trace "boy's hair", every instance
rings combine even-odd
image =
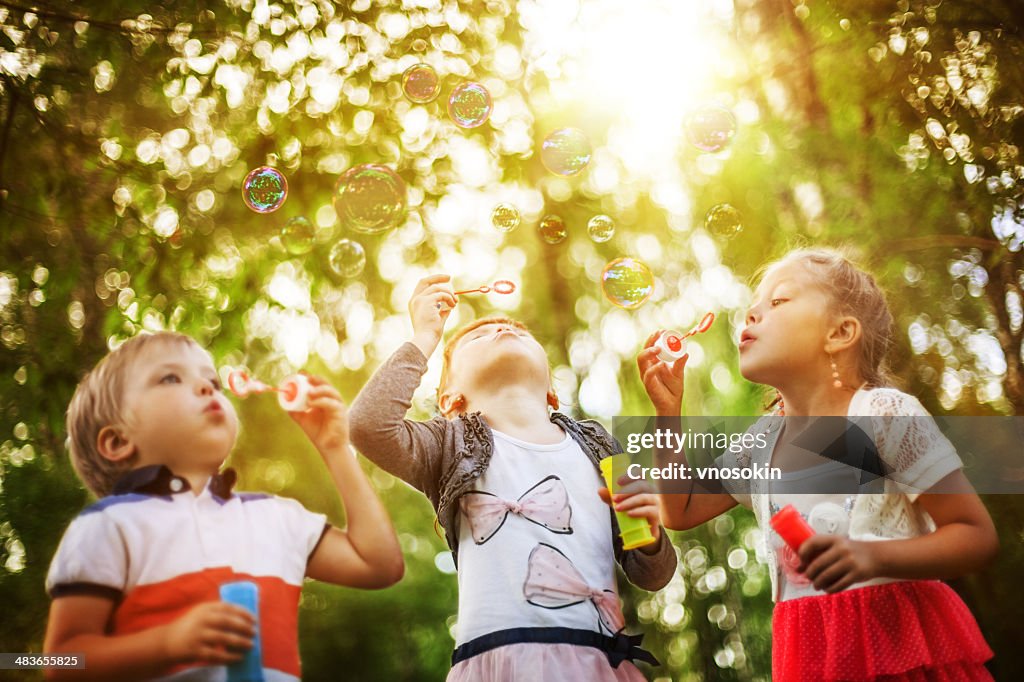
[[[892,380],[887,363],[887,356],[892,344],[894,321],[884,294],[873,276],[852,261],[845,251],[827,248],[801,248],[789,252],[780,259],[766,266],[762,275],[779,266],[794,263],[803,265],[830,298],[838,314],[855,317],[861,323],[862,333],[857,355],[857,370],[868,386],[875,387],[890,385]]]
[[[141,333],[128,340],[104,357],[80,381],[68,407],[66,418],[71,462],[75,470],[88,489],[98,497],[109,495],[118,479],[134,466],[132,460],[112,461],[100,454],[97,445],[98,434],[104,427],[124,424],[124,404],[125,378],[134,362],[148,348],[171,341],[199,346],[190,336],[174,332]]]
[[[451,365],[452,355],[459,341],[465,336],[477,328],[490,324],[504,324],[530,333],[526,325],[516,320],[500,316],[492,316],[476,320],[456,330],[446,343],[444,347],[442,368],[440,380],[437,392],[438,398],[442,395],[448,381]]]

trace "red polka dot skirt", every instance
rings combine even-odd
[[[993,679],[982,664],[993,655],[968,608],[950,586],[938,581],[903,581],[852,589],[829,595],[813,596],[777,603],[773,616],[773,678],[774,682],[871,681],[900,682],[973,682]]]

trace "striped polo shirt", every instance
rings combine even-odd
[[[231,469],[212,477],[200,495],[193,495],[187,480],[174,475],[167,467],[156,465],[133,470],[118,482],[113,494],[86,508],[69,524],[47,574],[46,589],[52,598],[84,594],[108,597],[117,603],[112,618],[112,635],[128,634],[172,622],[201,602],[219,600],[219,585],[243,579],[257,583],[259,591],[259,622],[264,678],[269,682],[298,680],[301,676],[298,642],[298,603],[309,558],[329,526],[324,515],[310,512],[295,500],[265,494],[231,493],[236,473]],[[168,669],[160,679],[214,681],[227,679],[227,667],[184,664]]]

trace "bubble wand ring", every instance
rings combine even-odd
[[[694,335],[705,332],[709,329],[715,319],[714,313],[708,312],[694,327],[684,334],[671,330],[663,331],[654,346],[659,349],[658,359],[664,362],[674,362],[686,354],[685,340]]]
[[[494,293],[505,295],[513,293],[517,288],[515,283],[509,280],[498,280],[490,285],[484,285],[474,289],[462,290],[453,292],[453,296],[479,293],[483,294]],[[439,310],[446,307],[439,301],[435,306]]]

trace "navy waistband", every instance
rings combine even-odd
[[[556,627],[531,628],[526,627],[496,631],[476,638],[456,648],[452,656],[452,665],[505,645],[524,643],[568,644],[594,647],[605,652],[612,667],[616,669],[623,660],[635,661],[640,660],[655,666],[660,665],[659,661],[649,652],[639,647],[644,635],[628,635],[621,631],[613,636],[609,636],[593,631]]]

